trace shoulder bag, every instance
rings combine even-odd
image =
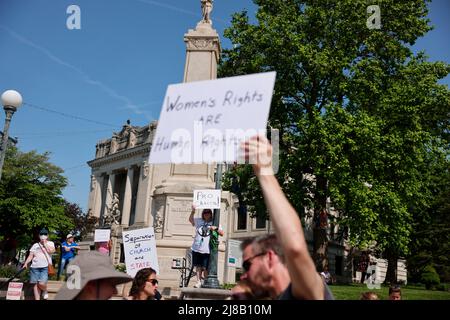
[[[52,265],[47,257],[47,253],[48,254],[41,245],[39,242],[39,245],[44,254],[46,259],[48,263],[48,276],[52,276],[56,275],[56,271],[53,265]]]

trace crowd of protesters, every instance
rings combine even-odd
[[[243,154],[246,159],[252,159],[253,170],[259,182],[275,233],[248,239],[242,242],[242,271],[241,280],[231,291],[231,299],[239,300],[262,299],[303,300],[334,300],[328,285],[333,283],[333,279],[327,268],[319,275],[309,251],[299,216],[284,194],[272,170],[272,146],[264,136],[250,138],[243,146]],[[96,250],[83,253],[77,255],[77,250],[81,248],[75,243],[73,234],[68,234],[65,241],[61,244],[61,258],[58,270],[58,277],[65,272],[68,264],[73,272],[67,274],[64,284],[57,294],[55,299],[66,300],[106,300],[118,294],[116,285],[131,283],[129,292],[124,293],[123,298],[129,300],[158,300],[162,298],[158,290],[158,280],[156,271],[151,268],[145,268],[138,271],[134,279],[128,275],[115,269],[109,257],[112,242],[96,243]],[[195,228],[194,240],[191,248],[193,265],[196,269],[197,282],[193,287],[198,288],[202,286],[206,277],[211,249],[212,235],[223,237],[224,233],[221,227],[213,225],[213,213],[211,209],[202,210],[200,218],[193,218],[197,209],[193,206],[188,220]],[[33,291],[36,300],[48,298],[47,286],[49,269],[53,263],[52,255],[55,251],[55,244],[48,239],[48,230],[42,229],[39,233],[39,241],[33,244],[22,267],[30,270],[30,283],[34,284]],[[3,246],[3,260],[12,261],[16,247],[10,236],[6,237],[7,246]],[[368,257],[365,253],[360,259],[359,268],[362,273],[361,282],[364,282],[369,261]],[[401,292],[399,287],[390,287],[389,300],[401,300]],[[366,292],[361,295],[361,300],[379,300],[375,292]]]

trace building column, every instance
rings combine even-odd
[[[104,216],[106,212],[107,214],[107,208],[110,208],[112,204],[113,196],[113,190],[115,182],[115,174],[111,173],[113,172],[108,172],[108,177],[106,193],[105,198],[105,202],[103,208]]]
[[[151,219],[150,202],[150,183],[149,174],[150,166],[145,161],[140,167],[140,178],[138,186],[136,202],[135,215],[135,224],[139,226],[148,226],[152,223]]]
[[[92,202],[89,207],[92,211],[91,212],[94,217],[100,218],[102,201],[102,188],[103,182],[105,177],[101,175],[93,175],[93,181],[94,185],[92,187],[92,199],[90,199]]]
[[[129,167],[127,170],[127,175],[125,189],[123,200],[121,225],[122,224],[125,228],[129,226],[130,216],[132,197],[132,190],[134,171],[133,167]]]

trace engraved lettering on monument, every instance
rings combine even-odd
[[[192,228],[188,221],[189,214],[191,210],[192,206],[192,201],[182,200],[178,200],[174,198],[172,204],[170,207],[170,212],[171,234],[177,235],[190,236],[192,232]]]
[[[189,49],[208,50],[215,50],[214,43],[212,40],[204,39],[193,39],[192,41],[188,43],[189,45]]]

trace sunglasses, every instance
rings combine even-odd
[[[148,280],[147,281],[147,282],[151,282],[153,286],[154,284],[154,287],[157,283],[158,285],[158,280],[156,279],[150,279]]]
[[[257,257],[265,255],[268,252],[262,252],[260,253],[255,255],[249,258],[244,261],[243,260],[242,266],[244,270],[244,272],[248,272],[250,270],[252,262],[252,260],[256,258]]]

